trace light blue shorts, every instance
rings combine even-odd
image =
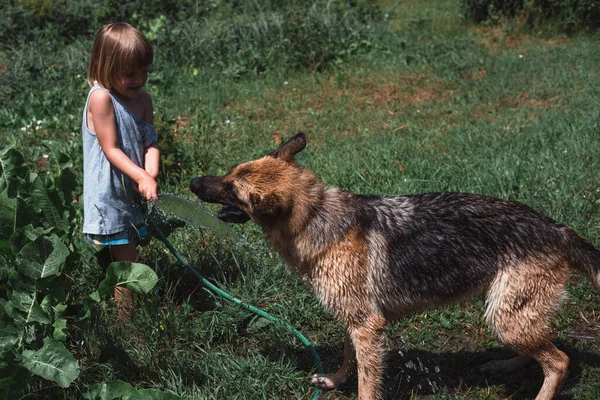
[[[131,243],[139,243],[140,241],[148,236],[146,225],[138,225],[140,226],[132,227],[123,231],[108,235],[85,234],[85,238],[89,243],[99,245],[123,245]]]

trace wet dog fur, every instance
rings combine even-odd
[[[482,294],[486,301],[485,320],[497,339],[518,354],[514,359],[488,362],[480,368],[485,371],[516,369],[536,360],[544,371],[544,381],[536,400],[552,399],[567,374],[569,357],[551,342],[551,321],[564,295],[567,281],[573,269],[583,271],[600,291],[600,252],[570,229],[520,203],[471,194],[447,193],[388,197],[354,194],[336,187],[327,187],[311,172],[297,165],[293,157],[307,145],[305,135],[300,132],[267,156],[234,166],[226,176],[205,176],[192,179],[191,190],[203,201],[222,204],[220,219],[239,223],[250,219],[261,227],[272,247],[284,258],[291,270],[310,286],[324,307],[345,325],[344,363],[338,372],[332,375],[318,374],[312,377],[311,384],[327,390],[336,388],[357,370],[359,399],[378,399],[381,395],[380,389],[385,351],[383,334],[386,322],[426,308],[443,305],[476,294]]]

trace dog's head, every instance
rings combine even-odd
[[[300,132],[282,144],[272,153],[259,159],[243,163],[235,166],[224,176],[204,176],[195,178],[191,181],[190,188],[200,200],[223,205],[217,216],[225,222],[242,223],[251,219],[259,224],[263,224],[280,217],[290,212],[294,201],[294,191],[299,178],[304,171],[295,164],[294,156],[306,147],[306,138],[304,133]]]

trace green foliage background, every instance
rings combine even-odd
[[[600,26],[600,3],[595,0],[462,0],[465,15],[478,23],[487,21],[493,23],[504,17],[511,17],[520,16],[524,17],[530,25],[535,26],[552,24],[558,31],[572,33],[584,30],[596,31]]]

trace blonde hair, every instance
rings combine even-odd
[[[90,62],[88,66],[87,79],[90,86],[98,84],[109,90],[113,89],[116,83],[128,69],[146,68],[153,63],[153,50],[151,45],[144,35],[131,25],[126,23],[112,23],[102,27],[96,36],[93,47]]]

